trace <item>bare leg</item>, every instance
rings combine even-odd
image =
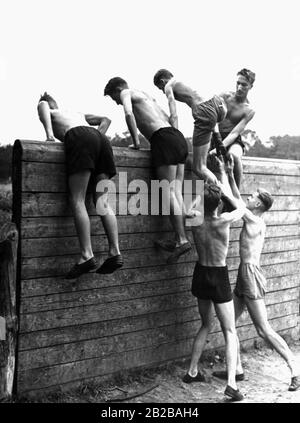
[[[183,186],[184,175],[185,165],[183,164],[178,164],[177,167],[176,172],[176,176],[175,193],[177,201],[182,210],[183,216],[183,218],[185,218],[186,212],[185,205],[183,199],[183,192],[182,194]]]
[[[297,376],[297,372],[295,358],[293,354],[286,343],[281,336],[276,333],[271,327],[268,321],[266,307],[263,299],[253,300],[245,297],[245,302],[252,320],[255,326],[259,336],[269,343],[283,358],[286,362],[291,372],[291,376]]]
[[[243,167],[242,162],[243,150],[240,144],[233,144],[229,149],[229,154],[232,154],[234,161],[234,176],[237,187],[239,188],[242,180],[243,174]]]
[[[177,246],[188,242],[185,232],[184,226],[184,222],[182,210],[182,205],[178,201],[176,197],[175,188],[176,183],[169,185],[170,188],[164,191],[164,196],[163,200],[166,204],[170,205],[170,220],[176,234]],[[156,168],[157,177],[161,180],[166,180],[170,183],[176,180],[177,165],[171,165],[167,166],[161,166]]]
[[[203,349],[213,321],[213,309],[212,302],[208,300],[204,300],[198,299],[198,304],[200,316],[201,316],[202,324],[197,334],[193,344],[192,355],[189,369],[188,373],[193,377],[197,376],[198,370],[198,363],[202,354]]]
[[[236,323],[243,312],[245,308],[245,303],[242,298],[237,297],[234,293],[233,296],[234,305],[235,317],[235,321]],[[243,372],[240,351],[240,344],[239,339],[237,334],[237,361],[236,374],[242,374]]]
[[[219,304],[215,304],[215,308],[217,316],[220,322],[222,330],[224,335],[226,347],[226,352],[227,374],[228,380],[227,384],[234,389],[237,389],[235,377],[236,373],[237,357],[237,343],[236,338],[237,338],[234,319],[234,307],[232,299],[231,301],[224,303]]]
[[[81,252],[81,257],[78,263],[78,265],[88,260],[93,257],[93,253],[91,244],[90,229],[90,221],[89,216],[87,212],[85,204],[85,200],[87,188],[91,173],[88,169],[79,173],[74,174],[70,175],[68,181],[69,185],[70,197],[70,202],[72,209],[74,217],[75,225],[77,233],[79,240]]]
[[[108,240],[109,248],[109,256],[115,256],[120,254],[118,239],[118,231],[117,220],[115,215],[108,201],[108,193],[100,192],[95,192],[95,202],[97,214],[100,215],[101,220]],[[105,179],[109,179],[107,175],[102,174],[98,176],[97,181]]]
[[[199,179],[202,179],[208,182],[210,182],[217,183],[218,179],[217,178],[207,167],[207,158],[209,150],[210,144],[211,143],[209,143],[202,146],[193,146],[193,172],[197,175]]]

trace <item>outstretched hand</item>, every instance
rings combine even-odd
[[[219,156],[215,155],[215,161],[217,165],[218,169],[218,172],[223,173],[221,172],[225,172],[225,165],[224,161],[223,156]]]
[[[140,146],[136,146],[133,144],[129,145],[130,150],[131,149],[138,150],[140,149]]]
[[[48,136],[46,139],[47,142],[55,142],[56,141],[54,136]]]

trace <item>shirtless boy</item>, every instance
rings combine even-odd
[[[252,119],[255,113],[249,104],[248,95],[249,91],[253,86],[255,79],[255,73],[247,69],[242,69],[237,73],[236,91],[220,94],[225,99],[226,103],[230,103],[229,111],[224,119],[219,124],[219,131],[223,140],[223,144],[227,149],[229,154],[233,156],[234,162],[234,175],[237,186],[239,189],[243,173],[242,158],[243,154],[245,151],[245,145],[242,140],[241,135],[249,121]]]
[[[220,171],[223,183],[222,189],[215,184],[205,184],[204,195],[204,221],[199,227],[191,226],[199,259],[195,266],[192,284],[192,293],[198,300],[198,304],[201,321],[201,326],[194,341],[190,366],[188,372],[183,379],[184,383],[189,383],[206,380],[198,370],[198,363],[200,358],[213,322],[213,305],[219,319],[225,340],[227,369],[228,373],[227,386],[224,393],[238,402],[244,398],[237,388],[235,377],[237,353],[237,341],[234,318],[234,308],[226,263],[229,244],[229,236],[230,224],[243,216],[245,208],[241,206],[242,202],[235,201],[231,193],[223,167]],[[222,190],[224,195],[236,210],[229,213],[218,214],[218,207],[221,200]]]
[[[164,91],[168,99],[170,112],[171,116],[170,120],[176,128],[178,124],[175,99],[188,105],[191,109],[194,120],[193,145],[193,172],[200,178],[217,184],[217,178],[207,167],[207,157],[210,147],[212,134],[219,122],[232,115],[241,118],[239,122],[231,131],[224,141],[227,147],[236,140],[236,139],[242,132],[249,121],[254,115],[253,110],[245,107],[244,103],[235,100],[235,96],[228,93],[217,95],[206,101],[200,96],[198,92],[189,87],[181,81],[176,80],[171,72],[165,69],[161,69],[154,75],[154,84],[160,89]]]
[[[175,247],[167,245],[161,240],[155,243],[162,248],[172,252],[166,262],[171,263],[176,262],[180,255],[187,253],[192,247],[185,234],[184,221],[185,216],[183,203],[182,190],[182,186],[184,175],[184,167],[188,152],[186,140],[180,131],[170,125],[168,116],[159,106],[154,99],[144,92],[134,89],[130,89],[126,81],[118,76],[110,80],[107,84],[104,91],[104,95],[108,95],[119,105],[123,105],[126,122],[132,138],[133,142],[132,148],[139,149],[140,144],[137,129],[150,141],[152,162],[159,180],[167,180],[169,183],[169,188],[165,192],[165,196],[164,200],[170,207],[170,220],[175,232],[176,240]]]
[[[105,134],[110,124],[110,120],[108,118],[90,114],[60,110],[54,98],[45,92],[41,97],[38,104],[38,114],[46,133],[47,141],[55,141],[55,137],[64,143],[70,200],[81,251],[81,256],[79,260],[66,275],[67,279],[77,278],[82,274],[97,269],[97,263],[93,255],[90,232],[90,222],[85,203],[85,199],[88,185],[91,180],[94,190],[93,195],[97,213],[100,215],[109,243],[109,256],[96,273],[111,273],[123,265],[123,260],[119,250],[117,220],[107,201],[107,194],[95,191],[97,184],[100,180],[112,178],[116,173],[112,148]],[[97,129],[89,125],[97,126]]]
[[[246,206],[246,210],[243,217],[243,227],[240,236],[240,263],[234,295],[235,317],[236,321],[238,320],[246,306],[257,331],[259,336],[269,343],[283,358],[286,362],[291,372],[291,382],[289,386],[289,391],[297,391],[300,387],[299,367],[297,373],[297,366],[295,358],[285,341],[272,329],[268,321],[266,308],[264,300],[266,289],[266,280],[262,273],[260,266],[260,256],[262,251],[265,235],[266,225],[263,219],[264,213],[272,207],[273,199],[269,192],[259,189],[247,198]],[[233,167],[228,166],[228,177],[234,195],[237,199],[241,200],[240,194],[234,183]],[[243,380],[244,376],[239,351],[238,356],[236,380]],[[223,379],[227,377],[226,371],[217,371],[212,374]]]

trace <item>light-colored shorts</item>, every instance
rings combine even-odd
[[[245,296],[251,299],[263,299],[267,291],[266,288],[266,280],[263,275],[260,267],[250,263],[240,263],[237,279],[236,286],[234,292],[237,297],[241,297]]]

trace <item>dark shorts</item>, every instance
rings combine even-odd
[[[234,292],[237,297],[243,297],[245,296],[253,300],[262,299],[264,298],[266,291],[266,280],[263,275],[260,267],[250,263],[241,263],[238,270],[237,282],[235,287]]]
[[[87,126],[79,126],[71,129],[65,134],[64,142],[65,150],[67,173],[69,175],[77,173],[90,168],[93,178],[100,174],[107,174],[110,178],[116,175],[116,169],[111,145],[107,137],[94,128]]]
[[[241,135],[239,135],[236,139],[230,146],[226,148],[227,150],[228,151],[232,145],[237,144],[241,146],[243,151],[243,155],[245,152],[245,145],[242,140]],[[227,136],[228,135],[230,134],[228,133],[223,133],[221,132],[220,134],[222,138],[223,141]]]
[[[171,165],[184,164],[187,158],[188,154],[188,148],[187,143],[182,133],[178,129],[171,127],[164,127],[154,132],[154,133],[150,139],[151,149],[152,165],[155,167],[166,165]]]
[[[228,302],[232,300],[232,293],[230,285],[227,266],[223,267],[212,267],[202,266],[197,261],[194,271],[192,283],[192,287],[191,291],[194,296],[200,299],[213,301],[215,303],[223,303]]]
[[[212,134],[216,124],[224,119],[226,114],[226,110],[224,108],[222,99],[218,96],[214,96],[213,98],[207,101],[198,104],[192,108],[192,112],[194,119],[193,146],[202,146],[210,143]]]

